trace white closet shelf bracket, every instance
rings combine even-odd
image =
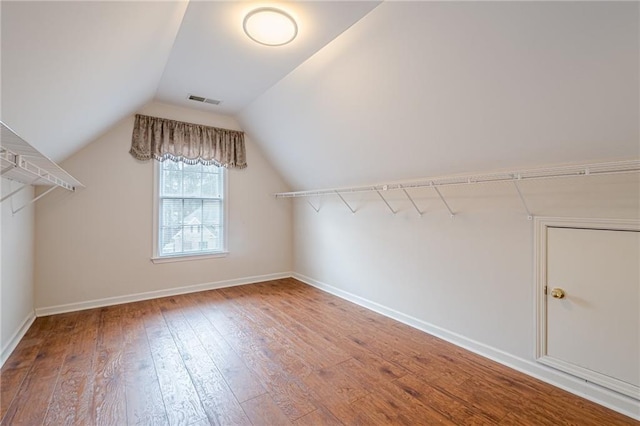
[[[421,212],[420,210],[411,196],[405,188],[402,188],[402,190],[413,206],[419,215],[422,216],[423,214],[422,210]]]
[[[396,215],[397,211],[395,211],[379,190],[376,190],[376,191],[379,196],[383,201],[392,213],[392,214]]]
[[[319,213],[320,209],[320,207],[316,208],[314,204],[309,200],[307,200],[308,204],[317,212],[315,213]]]
[[[349,204],[340,193],[336,190],[337,191],[334,191],[342,201],[349,209],[354,215],[356,212],[356,210],[352,208]]]
[[[527,214],[527,219],[532,221],[533,217],[533,216],[528,206],[519,186],[518,182],[521,178],[519,174],[514,177],[513,183],[523,206]]]
[[[434,188],[434,189],[445,206],[449,213],[451,218],[454,218],[455,214],[452,210],[447,202],[441,193],[437,186],[433,185],[433,182],[431,186]]]
[[[57,188],[57,186],[53,186],[51,187],[41,194],[35,197],[28,202],[19,207],[19,208],[12,210],[12,212],[14,215],[16,214],[23,209],[32,204],[36,202],[40,199],[42,198],[52,191]]]
[[[0,201],[1,202],[12,197],[14,195],[31,185],[25,184],[22,185],[22,186],[12,191],[6,195],[1,198]]]
[[[22,187],[12,191],[1,198],[0,202],[9,199],[26,187],[31,185],[40,186],[49,186],[50,188],[27,203],[17,209],[13,210],[14,214],[43,197],[54,189],[60,187],[72,192],[84,186],[54,162],[42,154],[17,134],[5,123],[0,121],[0,161],[2,165],[1,174],[3,178],[22,183]]]
[[[427,178],[411,181],[359,186],[320,189],[288,192],[283,192],[274,194],[276,198],[292,198],[318,196],[337,194],[352,213],[356,212],[343,197],[343,193],[370,192],[377,192],[392,212],[396,213],[387,201],[380,191],[402,190],[418,213],[423,214],[407,190],[417,188],[433,187],[451,216],[455,217],[454,213],[440,191],[439,187],[462,185],[472,185],[503,182],[515,185],[516,190],[530,221],[533,217],[519,186],[522,181],[535,180],[593,176],[636,173],[640,173],[640,158],[628,160],[561,166],[470,175],[455,175]]]

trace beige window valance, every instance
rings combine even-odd
[[[213,164],[231,168],[247,168],[244,138],[244,132],[201,125],[136,114],[130,153],[136,159],[145,161],[153,158],[159,161],[167,160],[180,161],[190,164],[201,163],[207,165]]]

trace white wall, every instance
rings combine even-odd
[[[534,301],[534,223],[528,220],[513,186],[505,184],[487,184],[474,186],[442,188],[442,192],[457,215],[452,220],[432,189],[413,190],[417,203],[426,213],[420,217],[403,194],[388,193],[390,204],[400,210],[394,217],[376,194],[368,195],[349,194],[344,196],[358,211],[353,215],[337,197],[326,197],[318,214],[301,199],[294,205],[294,269],[302,279],[456,342],[477,351],[627,412],[640,416],[636,402],[536,365],[534,355],[535,342]],[[522,182],[521,188],[533,213],[540,216],[640,218],[640,184],[637,175]]]
[[[229,255],[223,258],[156,264],[152,263],[153,173],[152,162],[143,163],[136,160],[129,154],[134,117],[130,116],[113,127],[113,129],[60,164],[87,187],[75,193],[56,191],[39,202],[36,211],[36,267],[35,271],[36,305],[39,314],[88,306],[82,302],[208,283],[239,282],[251,277],[260,277],[290,272],[292,264],[291,205],[274,198],[271,193],[286,190],[287,186],[267,162],[251,140],[246,140],[248,169],[228,171],[228,200],[229,204],[228,243]],[[145,114],[239,130],[234,118],[152,102],[139,112]],[[57,309],[39,309],[69,304],[73,305]]]
[[[16,209],[32,198],[34,193],[33,188],[27,188],[1,203],[1,249],[0,272],[1,277],[0,286],[0,347],[2,351],[0,357],[0,365],[4,362],[34,318],[34,283],[33,278],[34,256],[34,207],[28,207],[13,215],[11,206]],[[2,196],[21,186],[17,183],[2,178]]]
[[[640,76],[638,2],[387,2],[383,3],[245,108],[239,117],[244,128],[260,143],[269,159],[293,187],[301,190],[362,185],[459,173],[478,173],[571,163],[594,162],[639,157]],[[306,280],[428,329],[501,360],[623,410],[639,410],[634,403],[536,365],[533,355],[533,223],[527,220],[513,187],[488,186],[444,190],[454,209],[464,212],[451,221],[436,195],[425,190],[419,201],[428,213],[420,218],[402,194],[390,201],[404,210],[394,217],[374,192],[369,200],[349,197],[361,210],[353,216],[337,197],[328,197],[318,214],[301,199],[294,206],[294,271]],[[623,178],[614,177],[597,184],[590,178],[583,182],[559,181],[522,184],[534,214],[541,215],[601,217],[638,217],[638,184],[612,184]]]

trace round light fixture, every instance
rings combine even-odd
[[[243,28],[248,37],[258,43],[269,46],[280,46],[291,42],[297,35],[298,29],[297,24],[293,18],[285,12],[275,8],[266,7],[256,9],[247,14],[243,22]]]

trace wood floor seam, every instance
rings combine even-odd
[[[511,425],[515,424],[603,426],[640,425],[637,421],[487,359],[411,327],[304,284],[290,277],[261,283],[162,298],[36,319],[0,371],[0,425],[35,424],[132,425],[137,424],[202,426],[210,424],[267,426],[288,425],[376,425],[380,424]]]

